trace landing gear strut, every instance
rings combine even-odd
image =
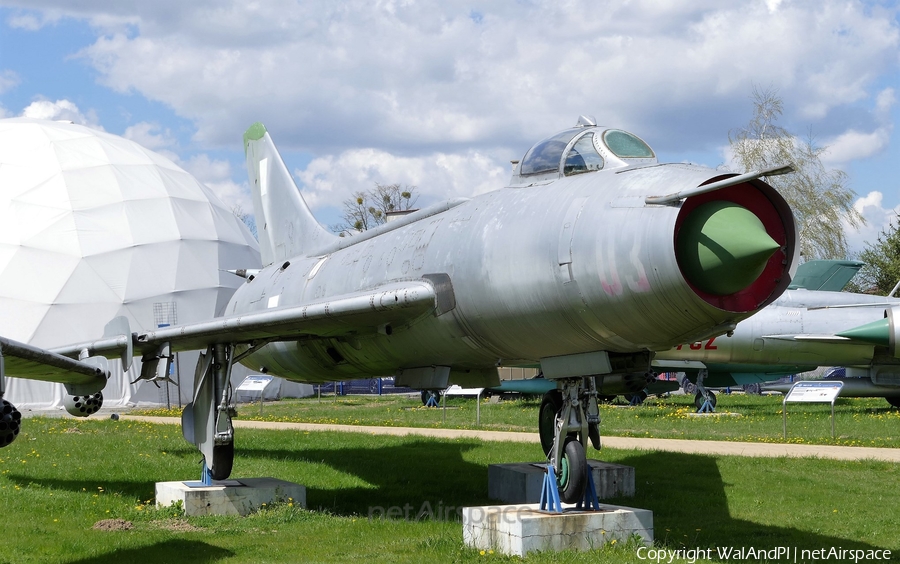
[[[227,479],[232,471],[234,456],[234,428],[232,423],[233,409],[231,402],[232,390],[230,380],[233,363],[233,346],[225,344],[217,344],[209,347],[206,353],[201,353],[196,370],[193,401],[186,406],[182,415],[182,425],[185,439],[198,447],[204,458],[204,471],[201,479],[206,482]]]
[[[568,378],[559,380],[560,389],[548,391],[543,398],[539,414],[539,431],[542,447],[556,473],[556,480],[561,500],[566,503],[574,503],[583,500],[588,470],[585,451],[588,439],[596,450],[600,450],[599,421],[600,423],[595,380],[591,378]]]
[[[713,413],[715,410],[717,399],[714,393],[710,391],[704,386],[703,382],[707,374],[707,370],[700,370],[698,373],[696,386],[698,391],[695,397],[695,406],[699,413]]]

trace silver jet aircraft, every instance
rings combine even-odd
[[[235,292],[222,317],[206,322],[158,329],[134,335],[133,347],[143,360],[142,378],[166,373],[174,351],[204,349],[196,371],[194,399],[183,413],[184,434],[203,454],[211,479],[224,479],[231,473],[234,451],[229,375],[234,362],[292,380],[315,383],[396,374],[396,383],[422,389],[441,389],[451,384],[486,387],[498,384],[496,366],[537,366],[558,386],[543,399],[539,428],[564,501],[580,500],[586,480],[585,445],[600,446],[597,396],[641,390],[652,375],[650,363],[655,351],[733,331],[736,324],[775,300],[789,284],[796,265],[796,226],[786,202],[759,177],[790,172],[790,166],[738,175],[687,164],[659,165],[652,149],[637,136],[581,118],[576,126],[536,143],[516,165],[508,186],[477,197],[443,202],[352,237],[337,238],[314,219],[265,128],[257,122],[243,135],[264,269],[244,273],[248,281]],[[66,355],[124,354],[107,340],[56,349]]]
[[[653,363],[659,370],[687,372],[699,384],[695,400],[698,408],[708,399],[714,406],[716,397],[705,388],[769,382],[784,376],[812,370],[821,366],[845,366],[848,370],[841,396],[886,397],[891,404],[900,407],[900,299],[840,291],[863,264],[855,261],[811,261],[798,267],[794,284],[778,299],[748,320],[741,322],[731,334],[699,340],[658,353]]]

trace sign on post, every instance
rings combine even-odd
[[[236,391],[243,392],[258,392],[260,395],[260,415],[262,415],[263,403],[265,390],[275,378],[273,376],[261,375],[250,375],[245,378],[237,388]]]
[[[835,417],[834,404],[843,386],[843,381],[798,381],[790,388],[783,401],[783,435],[786,440],[786,431],[787,413],[786,404],[790,402],[813,403],[831,403],[832,438],[835,439]]]

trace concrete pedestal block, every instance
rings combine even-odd
[[[262,505],[277,502],[291,502],[302,507],[306,508],[306,488],[301,485],[273,478],[245,478],[247,479],[216,481],[209,487],[198,481],[180,482],[156,482],[156,503],[160,506],[166,507],[178,501],[182,501],[186,516],[208,515],[239,515],[244,516],[259,509]]]
[[[488,465],[488,494],[489,498],[510,504],[539,503],[543,481],[545,463],[513,463]],[[635,493],[635,473],[632,467],[588,459],[599,499],[606,499],[623,496],[632,497]]]
[[[601,511],[589,512],[567,509],[561,514],[539,510],[539,504],[522,504],[518,505],[471,507],[463,508],[463,535],[465,545],[484,550],[492,549],[507,555],[524,556],[531,551],[587,550],[599,548],[614,540],[620,543],[625,542],[635,535],[639,535],[648,546],[653,543],[653,522],[652,511],[611,505],[601,505]]]

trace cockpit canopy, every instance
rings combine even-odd
[[[655,154],[647,144],[635,135],[621,130],[598,127],[592,117],[581,116],[576,127],[560,132],[535,144],[526,154],[513,173],[511,185],[522,185],[611,168],[619,168],[636,164],[653,164],[657,162]]]

